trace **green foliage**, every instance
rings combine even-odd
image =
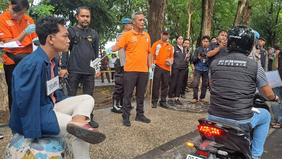
[[[260,36],[265,38],[267,41],[266,45],[268,46],[272,46],[277,43],[281,41],[282,31],[282,23],[280,13],[282,8],[282,4],[281,0],[263,0],[259,1],[253,1],[252,13],[251,20],[249,26],[260,33]]]
[[[5,11],[8,7],[9,0],[4,0],[0,1],[0,13],[6,12]]]
[[[132,13],[138,11],[142,11],[147,19],[148,17],[149,8],[148,4],[148,0],[69,0],[42,0],[38,5],[33,5],[33,0],[29,0],[31,3],[31,7],[27,13],[35,20],[40,17],[47,15],[64,16],[70,26],[78,24],[75,16],[77,7],[82,6],[88,6],[91,11],[91,22],[90,27],[95,29],[99,33],[101,41],[102,48],[106,42],[115,40],[117,33],[122,32],[122,25],[121,20],[124,18],[131,18]],[[282,31],[282,20],[281,22],[282,14],[281,10],[282,8],[282,0],[248,0],[249,4],[251,7],[251,15],[249,25],[260,33],[263,37],[267,39],[267,45],[272,45],[281,41]],[[175,45],[175,35],[183,35],[186,39],[188,27],[188,20],[187,7],[190,0],[167,0],[167,5],[165,17],[165,27],[169,28],[170,32],[170,42]],[[217,36],[218,31],[222,29],[231,29],[236,15],[239,0],[215,0],[214,11],[211,32],[211,36]],[[190,36],[191,40],[191,44],[196,44],[195,43],[201,32],[202,6],[202,0],[192,0],[191,11],[193,11],[191,22],[191,31]],[[8,5],[9,0],[2,0],[0,3],[0,12],[4,12]],[[147,30],[147,23],[144,30]]]
[[[236,15],[237,10],[238,0],[234,1],[235,0],[215,0],[214,11],[212,26],[211,33],[211,37],[213,36],[217,37],[218,33],[218,31],[223,30],[221,29],[229,30],[233,27],[233,23]]]
[[[184,1],[182,0],[168,0],[168,3],[166,11],[165,27],[170,28],[170,41],[172,44],[176,44],[175,39],[176,35],[181,35],[185,38],[187,37],[188,25],[188,19],[187,8],[189,1],[189,0]],[[192,16],[192,21],[191,19],[192,24],[191,35],[192,39],[194,39],[196,34],[198,35],[200,31],[200,29],[199,25],[201,25],[201,0],[193,0],[192,3],[190,10],[194,12]]]
[[[35,19],[34,20],[38,18],[41,18],[47,15],[51,15],[54,10],[54,7],[53,6],[42,3],[37,4],[39,5],[35,5],[31,4],[31,6],[28,12],[31,17]],[[33,0],[28,0],[31,2],[33,2]]]

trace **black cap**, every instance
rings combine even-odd
[[[261,37],[258,39],[261,40],[265,42],[266,42],[265,38]]]
[[[162,31],[162,33],[165,33],[170,34],[167,28],[163,28]]]

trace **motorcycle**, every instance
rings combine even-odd
[[[187,155],[186,159],[218,159],[216,158],[225,159],[252,159],[251,149],[252,133],[252,128],[250,124],[240,125],[236,123],[228,121],[218,120],[208,120],[203,118],[198,120],[199,122],[198,129],[200,136],[200,140],[194,143],[192,142],[187,142],[186,144],[187,146],[196,148],[197,152],[193,155],[189,154]],[[258,94],[255,94],[254,101],[254,108],[263,108],[269,111],[269,107],[266,102],[264,98]]]

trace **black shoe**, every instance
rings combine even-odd
[[[113,107],[111,110],[112,112],[117,113],[123,113],[123,110],[121,108],[114,106]]]
[[[89,125],[93,128],[98,128],[99,126],[99,124],[92,119],[91,120],[89,123]]]
[[[122,122],[124,126],[131,126],[131,124],[129,118],[130,117],[123,117],[123,118]]]
[[[119,104],[119,100],[115,100],[114,98],[113,103],[113,108],[111,110],[112,112],[117,113],[123,113],[122,109]]]
[[[175,99],[175,105],[183,105],[179,100],[178,98],[176,101]]]
[[[152,108],[157,108],[157,103],[152,103]]]
[[[176,103],[172,100],[168,100],[168,105],[170,106],[174,106],[175,104]]]
[[[137,115],[135,119],[137,121],[139,121],[145,123],[150,123],[151,121],[151,120],[147,118],[143,115]]]
[[[0,133],[0,139],[3,139],[4,138],[3,134]]]
[[[186,98],[185,94],[181,94],[180,97],[184,99],[186,99]]]
[[[167,108],[169,108],[167,104],[165,102],[161,102],[163,103],[160,103],[160,107]]]

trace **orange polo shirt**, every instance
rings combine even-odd
[[[123,34],[115,45],[119,47],[120,48],[125,48],[126,60],[126,62],[124,66],[124,71],[129,72],[148,72],[148,55],[151,51],[151,40],[149,34],[145,32],[139,33],[132,29],[131,31],[128,31],[124,33]]]
[[[28,16],[24,14],[22,18],[21,22],[18,21],[12,18],[9,13],[9,9],[7,9],[6,12],[0,15],[0,37],[2,41],[9,40],[16,38],[19,34],[21,34],[26,27],[30,24],[34,24],[34,22],[31,17]],[[22,48],[11,49],[5,48],[4,51],[10,53],[14,54],[14,55],[22,53],[32,53],[33,51],[32,40],[37,37],[38,37],[36,33],[34,31],[34,33],[27,35],[22,42],[21,42],[24,47]],[[15,64],[13,60],[11,60],[5,53],[3,56],[4,64],[6,65],[10,65]]]
[[[155,64],[162,68],[163,69],[168,70],[166,71],[170,71],[170,67],[172,66],[166,65],[166,60],[169,58],[173,58],[173,46],[169,43],[168,42],[165,46],[161,40],[160,40],[156,42],[155,42],[152,47],[152,51],[151,53],[153,56],[155,60]],[[158,48],[160,47],[158,55],[156,55],[157,48]]]

